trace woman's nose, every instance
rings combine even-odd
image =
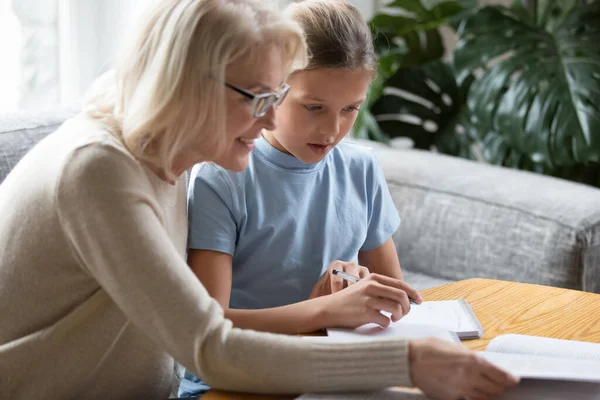
[[[265,129],[270,130],[275,130],[276,126],[275,111],[275,106],[271,106],[268,110],[263,117],[260,118],[260,123],[262,123],[263,124]]]

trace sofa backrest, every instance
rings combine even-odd
[[[520,281],[600,292],[600,190],[590,187],[530,173],[488,166],[460,159],[422,151],[390,150],[377,146],[376,151],[386,175],[391,192],[403,222],[395,237],[402,265],[406,269],[432,276],[454,280],[475,277],[484,277]],[[68,109],[57,109],[47,111],[21,112],[0,116],[0,184],[24,155],[43,138],[55,130],[77,111]]]
[[[0,115],[0,184],[12,169],[27,152],[36,144],[50,133],[54,131],[68,118],[75,114],[74,110],[61,108],[51,110],[24,112],[26,111],[17,112],[4,115]]]
[[[403,221],[395,237],[402,267],[410,271],[451,280],[481,277],[524,282],[577,289],[600,293],[600,190],[593,187],[532,173],[488,165],[426,151],[377,149],[377,154],[384,170],[391,193]]]

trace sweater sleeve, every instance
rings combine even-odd
[[[163,212],[142,166],[128,154],[115,146],[94,144],[82,147],[74,151],[64,164],[56,188],[56,206],[62,228],[80,265],[108,294],[134,325],[144,332],[179,362],[205,380],[212,387],[230,390],[269,393],[298,393],[308,391],[332,391],[369,390],[392,386],[410,386],[408,366],[408,346],[406,341],[396,341],[330,344],[233,328],[231,322],[224,319],[222,310],[192,273],[173,244],[164,226]]]

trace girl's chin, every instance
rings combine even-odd
[[[306,152],[299,152],[299,154],[294,156],[301,161],[306,164],[315,164],[321,161],[326,156],[328,152],[326,152],[323,154],[317,154],[312,151],[307,151],[309,152],[304,151]]]

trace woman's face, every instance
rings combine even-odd
[[[275,130],[275,109],[271,106],[263,117],[254,117],[253,101],[247,97],[228,87],[226,87],[227,112],[226,131],[228,147],[215,162],[225,168],[234,171],[241,171],[247,167],[249,153],[254,147],[253,141],[259,137],[263,129]],[[226,70],[226,80],[228,84],[252,94],[279,93],[284,83],[285,66],[284,53],[278,46],[270,45],[258,49],[256,54],[252,57],[240,60],[229,65]]]

